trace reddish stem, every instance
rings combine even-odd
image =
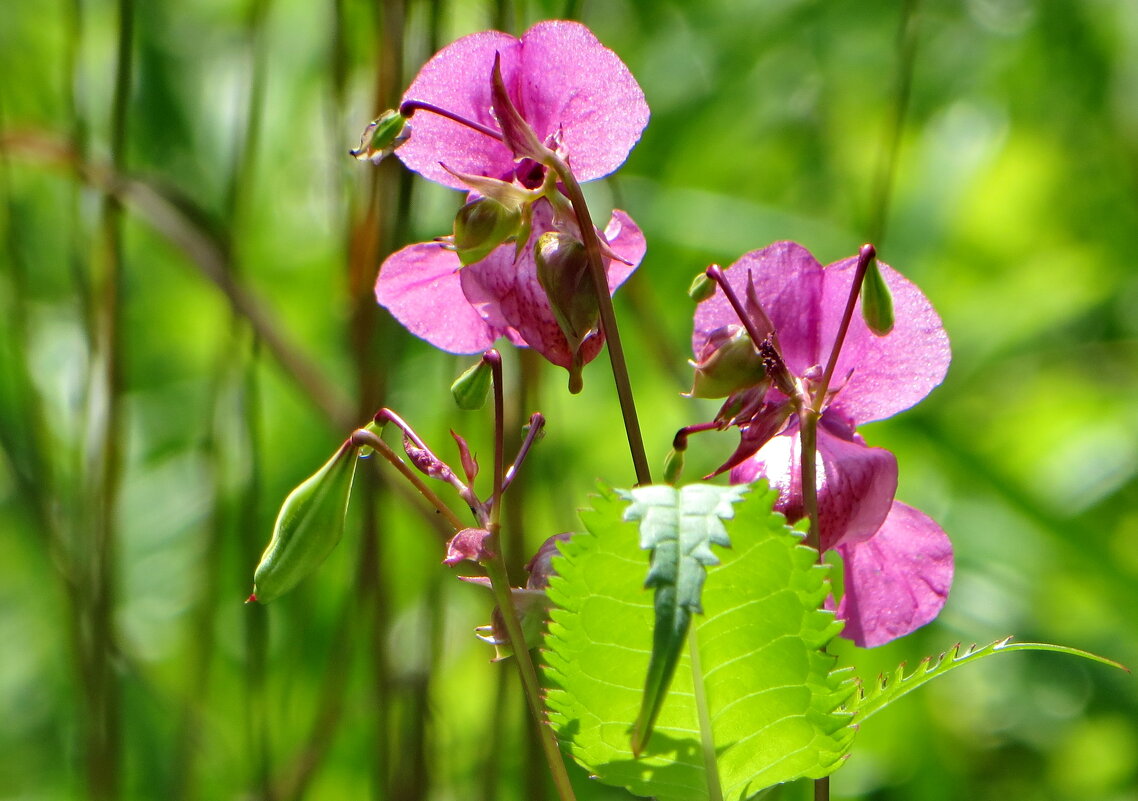
[[[488,136],[498,141],[505,141],[502,133],[486,126],[440,107],[429,103],[413,100],[407,100],[400,105],[399,112],[406,117],[411,117],[416,110],[420,110],[430,112],[451,120]]]

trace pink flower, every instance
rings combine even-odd
[[[462,354],[478,353],[490,348],[498,337],[504,336],[516,345],[532,347],[553,363],[569,370],[574,356],[537,279],[532,245],[541,234],[554,228],[548,202],[541,200],[535,205],[532,237],[515,264],[515,246],[511,243],[500,246],[481,261],[463,268],[456,254],[434,242],[414,244],[394,253],[384,262],[375,289],[378,302],[392,313],[411,333],[448,352]],[[645,253],[645,240],[639,228],[625,212],[616,209],[602,234],[612,251],[629,263],[607,259],[610,293],[631,275]],[[586,363],[598,354],[604,341],[599,332],[582,344],[582,363]]]
[[[519,39],[496,31],[467,36],[442,49],[424,65],[404,96],[404,107],[416,107],[409,138],[394,152],[411,169],[445,186],[525,199],[533,229],[519,228],[522,247],[509,240],[475,263],[462,267],[457,254],[438,243],[419,243],[400,250],[384,261],[375,288],[377,300],[414,334],[452,353],[480,353],[503,335],[516,345],[531,347],[572,373],[599,353],[604,341],[599,329],[588,335],[576,350],[566,339],[537,276],[533,247],[543,232],[555,231],[580,236],[580,228],[554,182],[546,180],[546,167],[524,158],[518,162],[503,140],[429,109],[439,109],[495,133],[502,129],[493,105],[492,73],[497,59],[508,98],[539,141],[568,163],[578,182],[601,177],[618,168],[638,140],[649,116],[643,93],[625,65],[582,24],[555,20],[536,24]],[[600,237],[609,250],[604,260],[611,293],[636,269],[646,249],[642,233],[626,212],[615,210]],[[495,182],[504,182],[515,188],[494,189]]]
[[[501,130],[492,108],[491,74],[496,55],[500,57],[502,77],[511,100],[541,141],[566,159],[579,182],[591,181],[613,172],[624,162],[648,122],[649,110],[636,79],[615,53],[603,46],[585,25],[568,21],[547,21],[536,24],[519,39],[494,30],[466,36],[443,48],[423,66],[402,100],[428,103],[495,130]],[[457,172],[509,180],[516,172],[513,154],[505,144],[457,122],[438,115],[417,113],[413,118],[411,138],[395,152],[406,166],[431,180],[453,188],[465,189],[463,182],[440,165]],[[528,175],[522,183],[533,183]]]
[[[856,312],[841,350],[818,430],[817,466],[821,549],[836,549],[843,559],[845,591],[836,615],[847,623],[842,634],[864,647],[884,644],[932,620],[944,604],[953,575],[952,547],[942,529],[922,512],[895,501],[898,463],[890,451],[868,447],[855,429],[860,424],[889,417],[919,402],[944,378],[950,359],[949,343],[937,313],[916,286],[883,263],[879,266],[893,296],[896,323],[889,335],[875,336]],[[765,477],[780,494],[776,505],[792,522],[804,516],[800,475],[801,448],[796,415],[786,412],[808,402],[827,362],[847,300],[857,260],[853,257],[823,268],[808,251],[795,243],[781,242],[747,254],[725,272],[738,297],[750,297],[767,318],[761,330],[774,329],[767,341],[769,379],[734,394],[725,405],[735,411],[729,422],[741,428],[741,449],[732,460],[731,481],[738,484]],[[697,307],[692,348],[702,360],[712,340],[722,340],[725,328],[741,324],[721,291]]]

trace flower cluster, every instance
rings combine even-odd
[[[580,238],[579,223],[548,167],[513,148],[508,121],[513,120],[569,166],[578,182],[601,178],[621,166],[649,119],[642,91],[625,65],[582,24],[557,21],[538,23],[519,39],[497,32],[474,33],[447,46],[425,64],[405,94],[403,108],[415,113],[410,134],[395,153],[409,168],[444,186],[472,191],[456,223],[454,239],[410,245],[387,258],[376,283],[376,297],[410,332],[451,353],[475,353],[488,349],[499,336],[538,351],[550,361],[573,372],[598,354],[604,338],[595,321],[586,321],[585,330],[566,333],[567,318],[541,278],[535,249],[555,234]],[[644,236],[628,214],[616,209],[600,235],[610,293],[626,280],[645,254]],[[497,78],[505,92],[495,92]]]
[[[945,602],[953,572],[952,548],[942,529],[922,512],[896,501],[897,461],[890,451],[867,446],[855,427],[892,416],[918,402],[943,380],[951,357],[948,340],[935,309],[916,286],[884,264],[879,266],[894,299],[896,324],[886,336],[875,335],[857,313],[852,317],[832,374],[835,386],[818,386],[835,342],[854,278],[856,257],[824,267],[796,243],[782,242],[746,254],[724,273],[736,296],[747,298],[747,315],[764,340],[753,346],[737,313],[722,291],[698,305],[692,342],[698,372],[716,372],[716,356],[743,339],[748,345],[743,359],[735,361],[739,385],[723,392],[728,397],[716,420],[718,427],[739,427],[741,446],[721,470],[730,469],[733,484],[766,478],[779,493],[777,507],[792,521],[804,517],[798,411],[815,405],[815,391],[825,391],[817,433],[817,459],[820,548],[837,550],[844,563],[844,594],[835,611],[846,623],[843,635],[863,646],[875,646],[906,634],[933,619]]]
[[[610,295],[635,270],[645,253],[645,237],[627,213],[615,209],[603,231],[592,227],[577,184],[605,176],[621,166],[648,121],[642,89],[619,58],[578,22],[538,23],[519,39],[499,32],[474,33],[445,47],[426,63],[408,89],[399,110],[388,112],[369,127],[357,156],[375,159],[394,151],[406,166],[434,182],[469,192],[450,236],[408,246],[386,258],[375,285],[376,298],[412,333],[451,353],[485,352],[500,337],[535,350],[570,373],[570,389],[580,388],[581,367],[598,354],[604,342],[594,285],[606,278]],[[819,547],[842,555],[845,591],[836,606],[846,636],[867,647],[899,637],[934,618],[945,600],[953,573],[952,549],[943,531],[924,514],[895,500],[898,464],[890,452],[865,445],[856,426],[893,415],[922,399],[944,377],[951,353],[940,320],[919,289],[884,264],[866,304],[872,320],[883,313],[878,302],[892,294],[896,324],[870,327],[858,316],[840,333],[849,299],[856,296],[854,258],[823,267],[804,249],[794,243],[779,243],[744,256],[721,277],[736,299],[717,291],[699,304],[694,320],[695,396],[728,398],[714,421],[689,430],[738,427],[741,445],[721,468],[736,484],[764,477],[779,491],[778,509],[793,521],[805,516],[801,464],[801,419],[816,420]]]

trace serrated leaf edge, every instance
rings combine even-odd
[[[931,656],[923,658],[912,672],[905,676],[906,664],[902,661],[889,677],[879,674],[868,689],[860,678],[854,680],[857,692],[846,710],[853,715],[853,724],[857,725],[883,709],[896,700],[956,668],[996,654],[1020,651],[1051,651],[1080,657],[1114,667],[1130,673],[1129,668],[1113,660],[1079,649],[1047,643],[1013,643],[1010,635],[981,647],[973,644],[962,652],[958,642],[934,660]]]

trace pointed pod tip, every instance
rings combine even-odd
[[[254,603],[258,601],[258,599],[255,593],[251,593],[248,597],[244,602],[246,604]]]

